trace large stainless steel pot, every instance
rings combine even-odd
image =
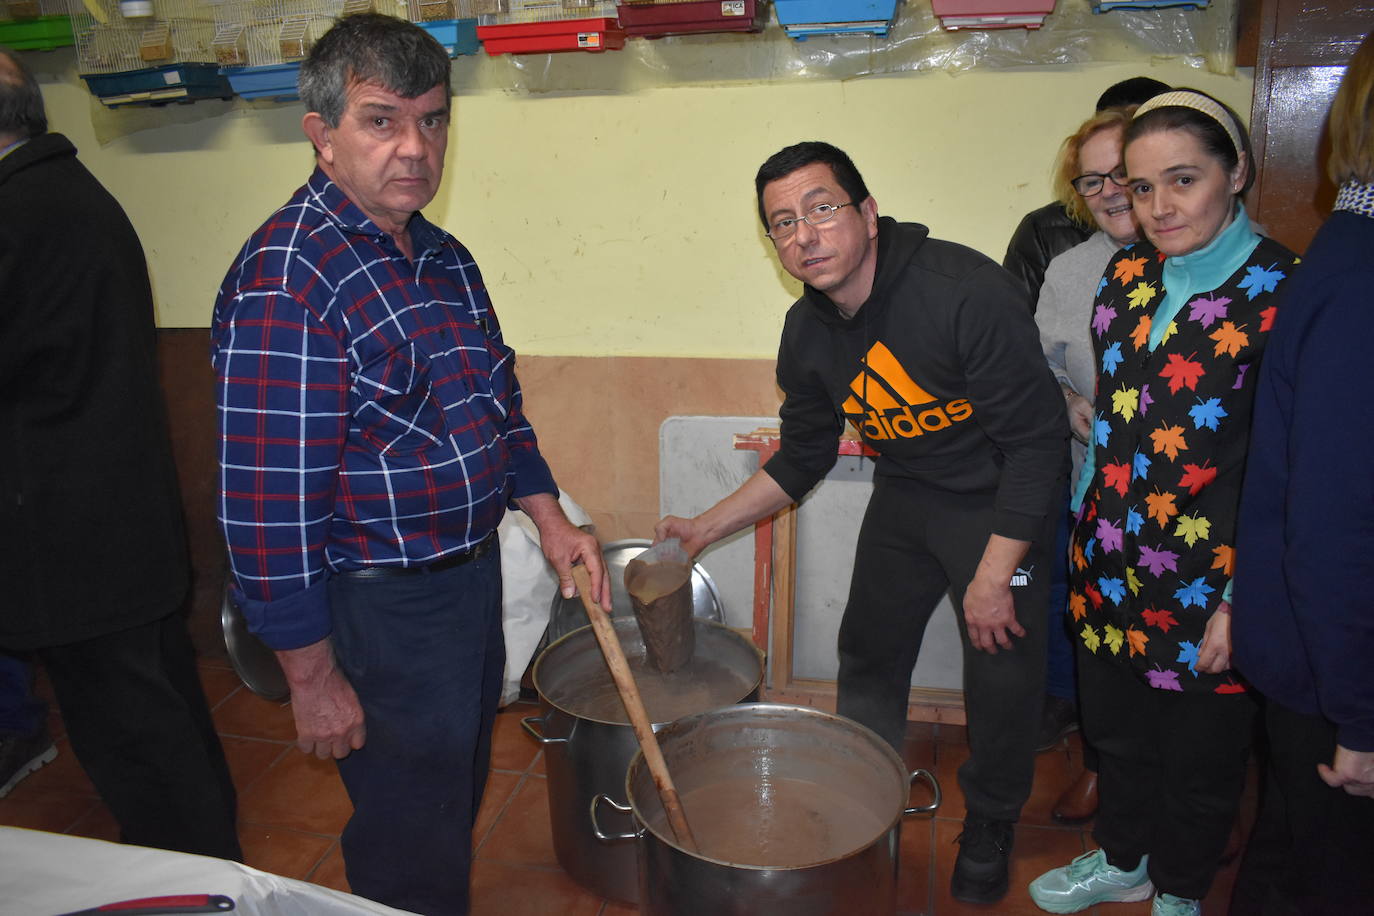
[[[531,676],[540,699],[541,715],[522,719],[525,730],[544,746],[550,816],[556,857],[567,873],[581,884],[600,895],[633,903],[638,899],[635,844],[629,841],[603,843],[594,836],[587,814],[593,799],[603,793],[622,793],[627,767],[638,750],[637,740],[616,694],[594,633],[589,626],[565,636],[543,651],[535,663]],[[644,644],[633,616],[612,621],[623,649],[638,679],[648,714],[656,730],[675,718],[757,697],[763,674],[763,656],[747,638],[717,623],[698,618],[694,621],[696,648],[693,660],[686,669],[650,682],[644,675]]]
[[[681,719],[657,731],[659,743],[701,852],[688,852],[679,845],[667,824],[654,782],[641,754],[636,754],[628,769],[623,790],[630,805],[620,805],[604,794],[593,800],[590,812],[594,835],[609,842],[633,836],[637,842],[640,913],[664,916],[710,913],[714,916],[754,916],[765,913],[807,916],[895,914],[900,821],[904,815],[934,811],[940,804],[939,784],[927,770],[907,771],[898,755],[872,731],[852,721],[811,708],[773,704],[745,704]],[[710,840],[713,826],[719,841],[721,826],[757,832],[761,846],[770,843],[810,859],[789,864],[753,865],[710,856],[727,848]],[[805,830],[770,836],[766,822],[781,823],[806,814],[819,843],[790,843]],[[611,809],[632,813],[637,830],[630,833],[608,833],[601,824]],[[908,808],[910,784],[918,778],[930,783],[932,804]],[[784,811],[773,800],[788,794],[806,800],[804,812]],[[731,858],[747,859],[754,851],[735,841]],[[741,785],[749,786],[750,804],[737,805]],[[796,795],[796,788],[813,787],[809,795]]]

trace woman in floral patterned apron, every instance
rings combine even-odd
[[[1100,804],[1093,836],[1101,847],[1037,878],[1029,887],[1032,900],[1049,912],[1070,913],[1104,902],[1152,899],[1153,916],[1196,915],[1216,873],[1244,784],[1255,705],[1229,668],[1229,594],[1236,520],[1258,364],[1276,309],[1276,293],[1298,259],[1290,250],[1254,232],[1239,197],[1252,181],[1248,137],[1235,114],[1205,93],[1179,89],[1155,97],[1139,108],[1124,137],[1124,160],[1136,215],[1147,240],[1117,252],[1101,281],[1090,320],[1098,369],[1090,450],[1074,499],[1078,519],[1071,544],[1069,604],[1078,645],[1082,728],[1100,754]]]

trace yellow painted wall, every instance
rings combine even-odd
[[[530,95],[486,89],[457,96],[446,180],[428,215],[471,247],[490,285],[509,342],[530,355],[768,358],[774,355],[782,315],[799,287],[778,270],[755,214],[751,177],[764,157],[800,139],[826,139],[850,151],[884,214],[927,223],[935,235],[972,245],[999,260],[1021,214],[1049,200],[1049,168],[1059,141],[1088,114],[1101,88],[1137,73],[1209,91],[1242,112],[1250,110],[1251,75],[1219,76],[1173,61],[1021,70],[980,70],[956,76],[935,72],[845,81],[805,80],[719,87],[656,88],[631,92]],[[77,78],[71,52],[26,56],[42,81],[52,127],[72,137],[86,163],[125,206],[146,247],[163,327],[208,326],[214,292],[236,250],[248,234],[305,179],[312,164],[308,145],[299,132],[301,105],[279,105],[248,109],[214,101],[167,114],[163,125],[153,111],[135,115],[156,126],[101,144],[94,125],[105,118]]]

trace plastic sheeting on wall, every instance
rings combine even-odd
[[[513,89],[529,92],[580,91],[628,91],[680,84],[722,84],[816,78],[833,80],[937,70],[956,73],[978,68],[1011,68],[1175,58],[1220,74],[1234,73],[1237,0],[1215,0],[1207,9],[1166,9],[1093,14],[1088,0],[1061,0],[1040,29],[944,30],[926,0],[907,0],[899,6],[896,20],[888,36],[816,36],[800,42],[786,37],[775,18],[763,33],[752,35],[693,35],[631,41],[623,51],[595,55],[579,54],[508,55],[498,59],[454,61],[456,90]]]

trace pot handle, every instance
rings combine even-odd
[[[611,842],[638,838],[643,832],[641,827],[629,833],[607,834],[600,828],[597,817],[597,812],[599,805],[604,802],[620,814],[630,814],[633,809],[629,806],[621,805],[607,796],[603,793],[593,797],[589,807],[589,813],[592,825],[592,831],[598,840],[605,842]]]
[[[903,812],[904,816],[914,814],[935,812],[942,804],[942,792],[938,781],[932,773],[925,769],[917,769],[909,774],[909,785],[919,778],[928,783],[933,791],[933,801],[930,805],[906,808]]]
[[[553,743],[565,743],[569,740],[569,736],[559,738],[549,737],[543,733],[543,729],[547,724],[548,713],[543,716],[532,716],[522,718],[521,723],[526,732],[542,745]],[[539,726],[537,731],[535,725]]]

